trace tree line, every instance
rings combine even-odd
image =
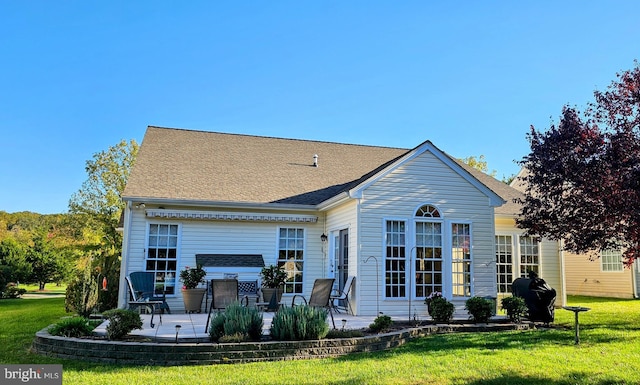
[[[139,147],[135,140],[122,141],[104,151],[94,154],[92,159],[87,161],[85,167],[87,178],[79,190],[70,197],[68,213],[46,215],[29,212],[8,213],[0,210],[0,293],[5,293],[8,283],[37,283],[40,290],[45,290],[47,283],[67,283],[67,305],[74,309],[74,297],[83,296],[89,281],[94,289],[106,282],[106,290],[95,293],[96,300],[93,305],[102,310],[116,307],[122,243],[122,236],[118,229],[124,206],[121,196]]]

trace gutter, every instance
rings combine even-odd
[[[245,203],[239,202],[217,201],[197,200],[178,200],[166,198],[138,197],[123,197],[123,200],[134,201],[147,204],[164,205],[169,205],[207,207],[221,207],[235,209],[252,209],[275,210],[309,211],[318,211],[318,206],[314,205],[292,204],[268,203],[253,203],[249,202]]]

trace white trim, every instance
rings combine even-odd
[[[298,294],[304,294],[306,289],[305,280],[309,274],[309,263],[307,251],[308,241],[308,229],[303,227],[295,226],[288,226],[282,225],[277,227],[276,234],[276,253],[274,266],[278,266],[280,259],[280,250],[281,252],[280,243],[280,233],[282,229],[302,230],[303,234],[302,243],[303,241],[302,250],[302,262],[303,266],[302,271],[301,292],[297,293],[297,292],[288,293],[284,292],[283,295],[290,296]],[[294,263],[300,260],[294,259]],[[288,259],[284,259],[285,263],[289,260]]]
[[[474,222],[471,220],[461,220],[452,219],[444,221],[447,223],[448,239],[448,250],[450,261],[449,265],[450,267],[449,276],[450,282],[451,298],[455,299],[470,298],[475,296],[475,263],[474,240],[473,232],[474,230]],[[470,296],[454,296],[453,293],[453,240],[452,226],[454,224],[469,225],[469,243],[470,281]],[[495,243],[495,237],[494,239],[494,245]],[[494,259],[495,257],[495,251],[494,253]]]
[[[121,260],[119,286],[118,303],[118,307],[121,308],[126,304],[129,299],[127,295],[128,293],[128,288],[125,282],[125,277],[128,276],[129,270],[129,258],[131,247],[132,218],[133,214],[132,209],[132,201],[127,201],[124,211],[124,216],[123,237],[122,250],[123,256]],[[125,228],[128,231],[124,231]]]
[[[342,192],[318,204],[317,207],[318,210],[329,210],[351,199],[351,197],[346,192]]]
[[[200,211],[202,210],[182,210],[160,209],[148,209],[144,211],[147,218],[183,219],[198,220],[236,221],[251,222],[278,222],[301,223],[315,223],[319,220],[317,216],[307,215],[277,214],[238,212]]]
[[[386,294],[387,290],[386,275],[386,260],[387,256],[386,251],[387,222],[392,221],[405,222],[405,240],[404,244],[405,250],[405,256],[404,260],[406,273],[409,266],[408,263],[411,263],[411,255],[413,251],[409,241],[410,227],[411,220],[406,218],[394,217],[384,217],[382,218],[381,248],[382,252],[381,263],[381,278],[382,288],[381,299],[384,301],[393,301],[408,300],[412,297],[411,290],[411,286],[409,286],[408,282],[411,278],[405,273],[405,296],[389,297]]]
[[[146,268],[149,252],[149,247],[150,225],[160,225],[177,226],[176,253],[176,268],[174,290],[174,294],[166,294],[167,299],[177,297],[181,287],[179,279],[179,275],[182,268],[182,254],[181,250],[182,242],[182,232],[183,226],[181,222],[159,221],[153,219],[145,221],[145,234],[142,264],[140,267],[140,271],[150,271]],[[170,259],[166,257],[167,265]],[[158,270],[152,270],[155,272]]]
[[[438,159],[489,198],[490,205],[494,207],[501,206],[507,202],[459,165],[436,147],[429,141],[426,141],[414,149],[404,155],[388,166],[353,188],[349,190],[349,196],[353,198],[361,198],[364,191],[368,187],[393,171],[401,165],[411,160],[428,151]]]

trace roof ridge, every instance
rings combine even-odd
[[[228,135],[229,136],[245,137],[267,139],[271,139],[296,142],[319,143],[341,145],[357,147],[391,149],[404,150],[408,151],[412,148],[395,147],[389,146],[372,145],[337,142],[322,140],[302,139],[296,138],[287,138],[271,136],[234,133],[215,131],[210,131],[191,129],[171,127],[166,127],[150,125],[147,128],[182,131],[193,132],[208,134]]]

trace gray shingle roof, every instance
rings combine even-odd
[[[495,208],[495,213],[502,215],[517,215],[520,211],[521,205],[514,202],[514,199],[524,197],[524,194],[520,191],[510,186],[509,185],[471,167],[461,161],[456,159],[456,162],[462,166],[466,170],[470,173],[482,183],[504,199],[507,202],[501,206]]]
[[[199,201],[262,203],[277,203],[314,205],[334,196],[369,172],[390,160],[406,153],[406,149],[357,145],[232,134],[149,127],[145,135],[123,195],[129,198],[158,198]],[[319,155],[318,167],[313,166],[313,154]]]
[[[147,130],[123,195],[127,199],[166,199],[184,201],[218,202],[263,204],[270,203],[316,205],[352,187],[411,150],[406,149],[267,137],[155,127],[150,126]],[[495,211],[511,210],[511,197],[520,193],[507,185],[458,161],[467,171],[508,202]],[[318,154],[318,167],[313,166],[313,154]]]

